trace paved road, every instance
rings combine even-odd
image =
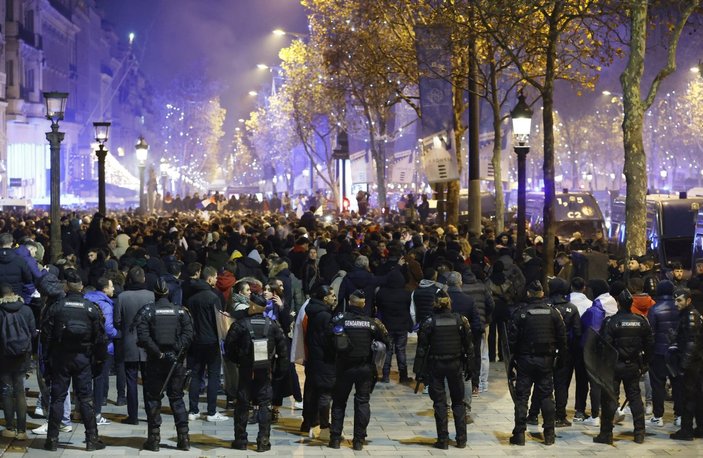
[[[376,456],[499,456],[516,455],[577,457],[594,455],[627,457],[658,456],[703,456],[703,441],[678,442],[668,439],[668,434],[676,429],[672,426],[671,405],[667,402],[666,426],[649,428],[646,443],[639,446],[632,441],[631,417],[627,417],[623,425],[615,426],[615,446],[592,444],[592,437],[597,434],[597,428],[579,426],[557,429],[557,443],[550,447],[542,446],[540,435],[529,436],[525,447],[509,446],[508,441],[513,424],[513,406],[506,388],[502,363],[491,364],[490,389],[473,400],[475,423],[469,426],[467,449],[461,450],[451,447],[447,452],[431,448],[436,436],[431,401],[427,395],[415,395],[411,387],[397,384],[397,373],[393,372],[390,385],[379,384],[372,396],[372,417],[368,432],[368,445],[360,452],[353,452],[349,439],[344,442],[341,450],[332,450],[317,440],[311,440],[297,432],[300,422],[300,411],[291,410],[288,399],[281,411],[281,420],[272,430],[272,449],[267,455],[331,457],[343,455]],[[139,426],[122,425],[117,421],[125,416],[126,408],[110,404],[103,409],[103,414],[115,422],[100,428],[100,435],[109,447],[93,456],[118,456],[131,455],[184,457],[189,456],[262,456],[255,452],[255,445],[250,445],[249,451],[235,451],[229,448],[233,435],[233,420],[215,423],[200,421],[190,422],[192,448],[190,452],[182,452],[175,449],[176,436],[172,417],[165,415],[162,430],[162,446],[159,454],[140,450],[146,434],[145,413],[141,414]],[[58,453],[43,452],[44,437],[33,436],[28,442],[22,443],[0,439],[0,455],[14,457],[24,455],[33,457],[54,456],[88,456],[83,444],[84,432],[81,424],[74,424],[74,432],[60,435],[61,444]],[[347,435],[351,434],[351,410],[348,410],[345,425]],[[408,355],[414,355],[415,338],[411,335]],[[32,396],[36,396],[36,384],[33,376],[29,383]],[[29,428],[39,426],[43,419],[29,419]],[[256,426],[249,426],[249,439],[256,438]],[[540,427],[529,426],[530,432],[539,433]],[[114,386],[110,393],[110,399],[114,401]],[[450,437],[455,436],[450,422]],[[34,399],[30,397],[30,405],[34,406]]]

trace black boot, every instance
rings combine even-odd
[[[257,452],[266,452],[270,450],[271,450],[271,445],[270,440],[267,436],[267,438],[263,438],[257,439]]]
[[[231,448],[233,449],[240,450],[247,450],[248,442],[245,440],[234,440],[231,444]]]
[[[439,449],[443,450],[447,450],[448,448],[448,439],[438,439],[433,445],[433,447]]]
[[[86,433],[86,450],[88,451],[103,450],[106,446],[98,437],[97,433]]]
[[[185,451],[190,451],[190,440],[187,429],[185,429],[177,432],[177,449]]]
[[[43,448],[48,451],[56,451],[58,446],[58,438],[48,438],[45,440]]]
[[[456,440],[456,447],[462,449],[466,447],[467,441],[467,440],[465,436],[461,437],[457,437]]]
[[[640,444],[644,443],[645,437],[645,432],[643,431],[641,432],[635,432],[634,437],[634,442],[638,444]]]
[[[595,443],[599,443],[608,445],[612,445],[613,443],[613,437],[612,433],[606,433],[602,432],[593,438],[593,442]]]
[[[153,428],[149,430],[147,439],[143,445],[143,449],[149,451],[158,452],[160,449],[160,428]]]
[[[334,436],[330,438],[328,445],[329,448],[336,449],[340,449],[341,443],[341,437],[337,436]]]
[[[363,449],[363,445],[364,443],[363,439],[354,438],[352,442],[352,446],[353,450],[357,451],[361,451]]]
[[[555,442],[555,432],[553,431],[544,431],[544,445],[553,445]]]
[[[679,431],[670,434],[670,438],[675,440],[692,441],[694,440],[694,436],[692,431],[688,431],[683,429],[680,429]]]
[[[513,433],[513,434],[510,438],[509,443],[513,445],[525,446],[525,437],[524,433]]]

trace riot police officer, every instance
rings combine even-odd
[[[370,409],[369,402],[373,384],[377,375],[371,349],[373,340],[382,342],[387,348],[389,344],[388,334],[383,324],[377,318],[370,318],[364,314],[365,300],[364,290],[357,290],[350,295],[348,311],[336,315],[332,321],[332,340],[336,356],[336,380],[332,396],[332,409],[329,448],[339,449],[342,437],[343,425],[347,403],[352,387],[355,387],[354,404],[354,432],[352,444],[354,450],[362,450],[370,417]]]
[[[514,359],[517,370],[515,405],[515,424],[510,442],[514,445],[524,445],[527,415],[527,405],[531,388],[534,383],[534,401],[540,406],[543,415],[544,445],[553,445],[555,440],[555,403],[553,395],[553,371],[556,355],[563,355],[566,350],[566,336],[565,327],[561,314],[544,299],[544,290],[539,280],[534,280],[527,287],[527,301],[513,313],[509,331],[509,340],[510,352]]]
[[[449,441],[447,401],[445,390],[445,379],[449,389],[456,432],[456,447],[465,448],[467,437],[466,422],[466,407],[464,403],[465,386],[463,381],[471,379],[474,354],[470,325],[466,317],[451,311],[451,300],[445,291],[437,290],[432,314],[421,324],[418,334],[418,344],[414,371],[419,380],[429,384],[429,395],[433,402],[434,412],[438,438],[434,445],[435,448],[447,450]]]
[[[614,391],[616,398],[611,398],[606,390],[602,391],[602,407],[603,411],[599,435],[592,439],[597,443],[612,444],[613,421],[618,401],[619,389],[622,382],[632,413],[634,426],[634,442],[643,444],[645,435],[645,413],[639,386],[639,381],[642,374],[646,372],[654,342],[650,325],[645,317],[631,312],[631,307],[633,299],[631,293],[624,287],[621,292],[611,291],[615,296],[618,304],[618,313],[605,319],[601,327],[600,334],[604,341],[612,345],[618,354],[615,370]]]
[[[99,438],[93,405],[92,380],[92,365],[104,363],[107,353],[107,342],[102,314],[98,306],[82,297],[83,284],[80,275],[76,269],[66,269],[64,273],[67,287],[66,296],[53,303],[46,312],[42,320],[41,331],[42,346],[45,350],[45,364],[51,384],[49,417],[47,438],[44,444],[44,450],[57,451],[59,427],[63,413],[64,402],[68,392],[69,384],[73,380],[80,412],[85,428],[86,450],[91,451],[104,449],[105,445]]]
[[[228,332],[225,342],[226,357],[239,366],[239,375],[236,404],[234,414],[234,430],[235,438],[231,445],[233,449],[246,450],[248,443],[246,432],[250,400],[258,405],[258,415],[259,430],[257,440],[257,452],[264,452],[270,450],[271,409],[272,395],[272,373],[278,380],[288,372],[288,341],[279,325],[268,317],[264,316],[265,307],[250,303],[247,316],[234,322]]]
[[[135,320],[138,340],[137,344],[146,350],[147,360],[144,387],[145,407],[148,425],[148,437],[142,448],[152,451],[159,451],[161,416],[160,411],[163,392],[166,391],[174,418],[177,434],[177,448],[186,451],[190,449],[187,411],[183,400],[186,377],[186,370],[182,363],[184,357],[193,339],[193,329],[192,320],[186,309],[173,303],[168,300],[169,290],[166,280],[159,278],[154,288],[156,303],[143,306]]]
[[[692,304],[691,291],[687,288],[682,288],[674,291],[675,303],[680,312],[676,336],[676,346],[678,350],[678,364],[675,382],[679,385],[682,392],[682,404],[681,429],[670,435],[671,439],[691,441],[696,437],[703,437],[703,403],[701,399],[702,394],[700,386],[703,367],[703,325],[700,314]],[[696,419],[697,425],[694,431],[693,424],[694,415]]]

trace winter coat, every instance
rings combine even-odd
[[[405,289],[405,278],[399,269],[395,269],[388,275],[386,284],[380,287],[376,295],[375,300],[381,320],[389,332],[406,332],[412,330],[412,321],[410,311],[411,296],[412,292]]]
[[[307,350],[306,369],[306,373],[310,375],[314,384],[318,387],[322,388],[331,389],[334,385],[336,376],[335,353],[331,344],[331,336],[330,323],[332,316],[330,308],[324,303],[317,299],[311,299],[306,307],[305,312],[307,319],[307,325],[305,329],[305,345]]]
[[[98,305],[102,312],[104,319],[105,332],[108,339],[108,354],[114,355],[114,344],[113,340],[119,338],[120,334],[114,325],[114,305],[113,300],[101,291],[90,291],[85,294],[84,298]]]
[[[181,283],[181,281],[172,274],[166,272],[161,278],[168,284],[169,293],[167,297],[169,301],[176,305],[183,306],[183,293]]]
[[[26,262],[10,248],[0,248],[0,278],[2,282],[10,284],[15,294],[21,297],[25,303],[29,303],[31,296],[35,290],[32,274]]]
[[[582,331],[581,346],[583,349],[587,337],[589,328],[599,333],[602,323],[606,317],[606,313],[600,300],[596,300],[584,313],[581,317],[581,325]]]
[[[495,306],[493,296],[487,285],[477,279],[473,272],[468,268],[462,270],[462,291],[473,298],[475,306],[479,314],[481,322],[481,327],[484,328],[491,322]]]
[[[376,288],[384,284],[386,280],[385,277],[379,277],[368,271],[358,267],[345,275],[339,290],[338,303],[335,310],[335,314],[344,310],[350,296],[356,289],[360,289],[364,291],[366,300],[364,309],[367,316],[373,316],[375,305],[374,301]]]
[[[25,261],[32,275],[34,283],[45,274],[46,270],[40,269],[38,263],[34,257],[32,257],[29,251],[25,245],[22,245],[15,249],[15,253],[21,258]]]
[[[214,344],[219,342],[217,331],[217,326],[215,314],[216,310],[222,310],[223,307],[218,296],[210,285],[203,280],[198,280],[191,283],[194,294],[187,300],[186,305],[192,315],[194,334],[193,345],[201,345]]]
[[[265,276],[261,267],[261,264],[250,257],[242,258],[237,260],[237,277],[241,279],[245,277],[252,277],[257,279],[263,283],[266,283],[267,280]]]
[[[33,312],[30,307],[24,304],[21,297],[17,295],[5,297],[0,298],[0,309],[3,313],[0,313],[0,329],[3,327],[2,320],[5,320],[5,313],[18,313],[24,319],[32,333],[33,340],[37,335],[37,327]],[[0,370],[4,373],[23,372],[28,370],[31,354],[31,350],[24,355],[20,355],[15,357],[5,357],[1,348],[0,350]]]
[[[669,295],[665,295],[657,298],[655,305],[649,311],[647,316],[654,336],[654,354],[664,356],[672,343],[671,338],[676,331],[679,323],[679,311],[674,302],[673,296]]]
[[[155,303],[155,297],[153,292],[146,289],[144,284],[133,284],[118,296],[115,302],[115,325],[123,338],[115,344],[120,345],[123,353],[125,362],[146,362],[146,355],[144,350],[137,346],[137,335],[136,326],[132,326],[135,317],[144,305],[148,304]]]
[[[633,302],[631,308],[631,312],[647,317],[649,311],[652,306],[654,306],[655,302],[648,294],[634,294],[633,297]]]
[[[481,323],[481,319],[472,297],[462,292],[461,288],[457,286],[449,286],[447,292],[451,300],[451,308],[453,312],[458,313],[464,316],[469,320],[471,327],[472,335],[475,339],[479,337],[484,333],[484,329]]]

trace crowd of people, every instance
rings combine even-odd
[[[577,233],[556,257],[556,276],[545,281],[541,236],[528,234],[528,248],[517,254],[513,229],[499,234],[486,222],[481,234],[472,234],[464,227],[430,224],[411,217],[387,224],[366,216],[319,218],[312,207],[299,218],[266,209],[174,212],[166,216],[65,214],[61,220],[62,256],[50,263],[48,218],[35,213],[0,216],[0,380],[5,421],[2,437],[27,440],[25,375],[34,372],[40,390],[33,416],[46,416],[48,423],[30,432],[46,436],[45,449],[57,450],[59,433],[71,431],[71,395],[85,426],[87,451],[105,448],[97,429],[111,423],[101,412],[111,390],[116,391],[116,405],[125,408],[124,423],[138,425],[138,386],[141,378],[148,430],[144,450],[159,451],[162,397],[167,395],[175,420],[179,449],[190,449],[188,422],[231,420],[217,405],[218,398],[226,396],[228,409],[234,409],[234,449],[247,449],[247,423],[258,423],[257,451],[270,450],[270,431],[286,398],[303,413],[299,430],[340,449],[345,409],[351,390],[355,390],[352,448],[362,450],[370,417],[370,399],[375,383],[390,384],[394,356],[401,384],[422,384],[434,403],[438,449],[449,448],[448,405],[454,414],[457,447],[465,447],[473,398],[490,389],[489,363],[505,360],[515,404],[515,427],[510,443],[523,446],[526,426],[543,417],[545,445],[555,443],[555,429],[577,422],[602,428],[595,442],[612,443],[612,426],[629,410],[633,418],[636,442],[643,442],[645,428],[663,426],[664,400],[672,395],[677,432],[671,438],[690,441],[703,435],[703,406],[700,402],[703,339],[700,312],[703,305],[703,258],[687,280],[680,264],[659,273],[649,255],[622,260],[606,254],[598,258],[609,278],[583,278],[571,262],[576,253],[608,251],[602,239],[584,241]],[[600,348],[613,348],[618,355],[611,387],[599,385],[588,373],[592,333],[600,337]],[[418,345],[412,369],[407,358],[408,334],[418,332]],[[575,379],[574,417],[566,418],[571,378]],[[618,409],[619,382],[623,383],[628,406]],[[305,366],[302,387],[295,365]],[[645,386],[643,403],[639,383]]]

